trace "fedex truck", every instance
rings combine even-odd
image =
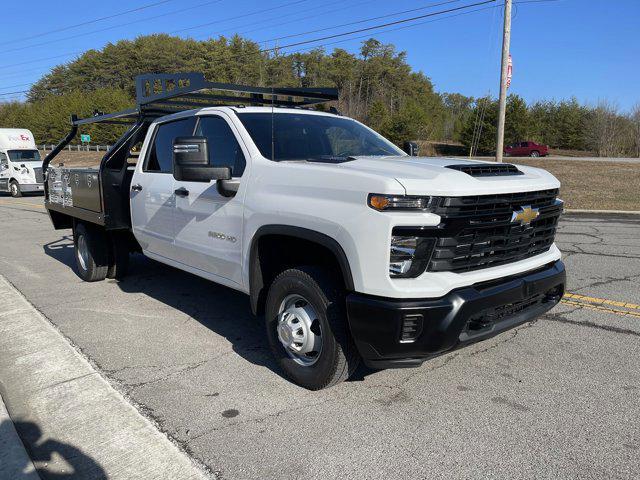
[[[33,134],[28,129],[0,129],[0,192],[8,192],[14,197],[19,197],[26,193],[35,193],[44,191],[42,164],[42,160],[36,146]]]

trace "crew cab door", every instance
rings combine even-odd
[[[216,181],[206,182],[175,181],[176,201],[175,218],[175,247],[178,261],[200,271],[238,285],[242,283],[241,263],[243,219],[242,184],[246,164],[247,152],[237,131],[226,115],[221,113],[200,116],[194,135],[206,137],[208,142],[209,163],[217,167],[227,166],[232,169],[232,182],[239,182],[239,192],[233,196],[223,196]]]
[[[9,181],[11,174],[8,158],[4,152],[0,152],[0,191],[5,192],[9,190]]]
[[[174,244],[175,230],[174,226],[176,201],[173,173],[173,141],[176,137],[192,135],[197,120],[195,116],[165,122],[157,125],[152,133],[153,137],[148,147],[141,165],[137,167],[131,183],[131,214],[132,224],[135,236],[145,252],[161,256],[172,260],[176,259]]]

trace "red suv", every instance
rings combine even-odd
[[[548,155],[548,145],[541,145],[534,142],[528,141],[513,144],[506,147],[504,153],[510,156],[524,156],[537,157],[544,156]]]

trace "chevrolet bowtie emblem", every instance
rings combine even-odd
[[[517,210],[513,211],[511,221],[513,223],[518,222],[524,225],[528,224],[532,221],[536,219],[540,214],[539,210],[530,206],[525,206]]]

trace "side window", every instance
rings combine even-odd
[[[242,175],[246,165],[246,161],[241,148],[234,134],[226,120],[221,117],[215,116],[201,116],[195,135],[206,137],[208,141],[209,159],[209,163],[214,166],[221,167],[227,166],[232,168],[232,177],[238,177]]]
[[[148,172],[171,173],[172,171],[173,154],[172,149],[173,140],[177,137],[184,136],[192,136],[197,118],[193,116],[187,118],[160,124],[156,132],[152,147],[147,159],[144,171]]]
[[[8,167],[8,160],[6,154],[2,152],[0,152],[0,166],[3,166]]]

